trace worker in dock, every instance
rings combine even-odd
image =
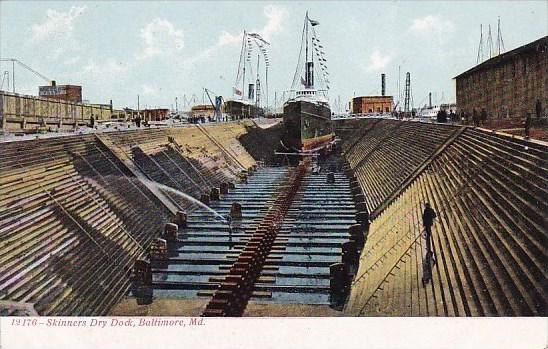
[[[437,116],[437,122],[440,123],[446,123],[447,121],[447,113],[445,109],[442,109],[438,111]]]
[[[455,123],[457,118],[457,117],[453,110],[450,110],[449,116],[449,120],[453,123]]]
[[[475,127],[479,126],[479,118],[476,110],[474,107],[472,114],[472,120]]]
[[[527,113],[526,116],[524,125],[525,133],[525,137],[527,140],[530,136],[530,130],[532,123],[531,113]]]
[[[487,120],[487,113],[485,108],[482,108],[480,122],[480,124],[485,124],[485,123]]]
[[[139,114],[138,114],[135,119],[135,123],[137,128],[140,128],[141,124],[141,118]]]
[[[540,101],[540,99],[537,99],[535,106],[536,116],[538,118],[540,118],[542,115],[542,105]]]
[[[431,230],[433,223],[434,220],[437,216],[436,212],[431,208],[430,203],[426,202],[425,204],[425,208],[422,216],[423,226],[425,230],[425,234],[427,254],[428,255],[432,254],[431,243],[431,238],[432,230]]]
[[[433,253],[432,248],[431,238],[432,232],[431,228],[434,220],[437,216],[435,211],[433,210],[428,202],[426,202],[422,217],[424,229],[424,237],[426,241],[426,253],[423,259],[422,264],[422,269],[423,273],[422,278],[422,282],[423,288],[432,278],[432,267],[436,262],[435,257]]]
[[[93,114],[91,114],[90,119],[90,126],[88,127],[93,128],[94,128],[95,124],[95,119]]]

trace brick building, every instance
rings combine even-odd
[[[212,105],[208,104],[199,104],[201,105],[196,105],[191,108],[191,116],[194,117],[213,117],[214,115],[215,109]]]
[[[535,116],[535,105],[539,99],[545,116],[548,102],[548,35],[542,38],[513,50],[494,57],[456,76],[456,100],[458,109],[471,115],[474,108],[479,113],[484,107],[487,112],[488,118],[494,119],[513,118],[524,118],[528,112]]]
[[[145,109],[140,111],[141,115],[143,118],[143,120],[150,121],[161,121],[167,119],[167,116],[169,112],[169,110],[164,108],[157,108],[155,109]]]
[[[75,85],[57,85],[54,83],[49,86],[39,86],[39,97],[60,100],[67,102],[78,103],[82,103],[82,87]]]
[[[361,97],[354,97],[352,100],[352,113],[356,114],[373,113],[391,113],[393,108],[393,96],[363,96]]]

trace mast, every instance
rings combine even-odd
[[[480,39],[478,49],[477,60],[477,64],[478,64],[483,61],[483,44],[484,46],[483,39],[483,33],[482,24],[480,24]]]
[[[305,62],[309,63],[308,62],[308,19],[308,11],[306,12],[305,21],[305,30],[306,34],[305,43]]]
[[[500,15],[498,18],[497,41],[497,45],[498,55],[500,55],[504,50],[504,42],[503,42],[501,30],[500,25]]]
[[[246,50],[244,48],[243,53],[244,51],[243,66],[243,71],[242,88],[241,99],[243,100],[246,89],[245,82],[245,73],[246,61],[245,52]],[[245,30],[244,29],[243,42],[243,47],[245,48],[247,44],[246,38],[247,34]]]
[[[314,65],[313,61],[314,53],[313,51],[310,55],[311,57],[309,62],[308,56],[309,42],[309,24],[310,20],[308,16],[308,12],[307,10],[305,20],[305,27],[306,35],[305,42],[306,40],[305,49],[306,60],[305,63],[305,76],[306,88],[313,88],[314,84]]]
[[[256,112],[256,116],[258,116],[258,109],[260,105],[260,87],[259,68],[260,56],[258,53],[257,58],[257,74],[256,83],[255,102]]]

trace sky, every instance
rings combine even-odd
[[[0,1],[0,57],[17,59],[59,84],[83,85],[83,99],[96,103],[107,103],[112,100],[115,107],[137,107],[137,94],[140,99],[140,107],[173,107],[177,96],[180,107],[185,95],[188,100],[194,93],[200,103],[204,98],[203,87],[227,98],[231,97],[237,73],[243,30],[256,32],[269,42],[269,100],[273,105],[275,96],[290,88],[298,60],[303,20],[306,12],[320,23],[316,28],[325,50],[330,79],[330,98],[333,110],[338,109],[337,99],[347,103],[354,96],[381,94],[380,73],[387,75],[387,94],[398,97],[399,70],[402,90],[406,72],[410,72],[414,107],[426,104],[429,91],[433,94],[434,103],[455,101],[455,89],[453,77],[476,65],[481,23],[484,28],[484,42],[490,24],[494,43],[497,37],[497,18],[500,17],[505,51],[509,50],[548,35],[548,1],[439,1],[372,2],[348,1],[263,2],[167,1],[98,1],[94,2],[48,1]],[[15,66],[15,92],[37,95],[39,86],[47,82],[20,66]],[[9,71],[11,88],[12,63],[0,62],[4,91],[8,87],[4,72]]]

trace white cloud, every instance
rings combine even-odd
[[[143,41],[144,47],[142,53],[137,57],[143,59],[160,55],[174,53],[181,50],[184,46],[184,34],[182,30],[176,28],[172,23],[164,19],[156,18],[141,29],[140,37]]]
[[[86,10],[86,6],[73,6],[66,12],[59,12],[50,8],[46,12],[46,19],[41,23],[32,25],[31,29],[33,41],[42,41],[54,36],[64,37],[65,39],[71,37],[74,29],[75,20],[83,14]]]
[[[371,55],[370,58],[369,63],[367,67],[367,71],[376,71],[380,70],[384,68],[389,64],[392,59],[391,55],[382,54],[379,49],[375,49]]]
[[[231,34],[225,31],[223,31],[219,37],[218,39],[217,46],[222,46],[231,44],[236,43],[240,43],[242,39],[242,35],[240,34]]]
[[[99,63],[92,59],[91,58],[79,73],[94,79],[93,80],[101,82],[106,81],[111,81],[115,79],[120,75],[129,71],[130,67],[129,64],[111,58]]]
[[[273,35],[277,33],[283,29],[283,23],[287,16],[287,11],[283,8],[273,5],[269,5],[264,8],[263,12],[268,19],[266,25],[261,29],[257,32],[266,40],[270,40]]]
[[[422,36],[427,35],[432,35],[441,43],[448,41],[446,37],[456,29],[453,22],[438,15],[428,15],[423,17],[414,19],[409,29],[410,32],[416,35]]]
[[[410,29],[415,32],[428,32],[432,31],[439,26],[440,22],[441,22],[438,16],[429,15],[424,17],[420,18],[413,19],[413,23]]]
[[[258,33],[266,40],[270,40],[273,35],[279,32],[283,29],[283,23],[288,13],[286,9],[284,8],[272,5],[266,5],[263,10],[264,15],[267,17],[267,21],[263,28],[249,31]],[[185,64],[191,65],[196,62],[210,57],[224,46],[236,44],[240,44],[242,40],[242,33],[232,34],[226,31],[223,31],[214,45],[208,47],[185,59]]]
[[[112,58],[89,58],[86,62],[81,59],[78,60],[79,63],[68,67],[66,69],[82,67],[72,74],[71,83],[82,84],[83,88],[84,99],[103,103],[115,97],[121,90],[125,91],[128,85],[128,81],[131,77],[131,68],[134,68],[133,63],[128,63]]]
[[[159,95],[159,90],[156,86],[152,86],[147,84],[143,84],[142,86],[141,84],[141,94],[144,96],[150,96],[154,97]]]

